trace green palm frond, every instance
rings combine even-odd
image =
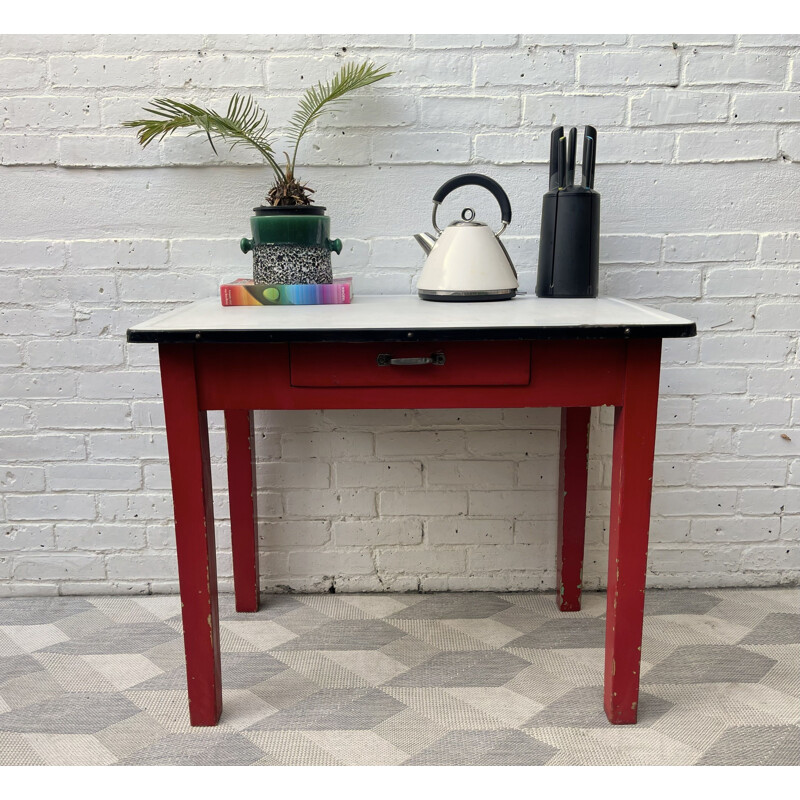
[[[243,97],[236,92],[230,100],[227,111],[224,116],[210,109],[165,98],[155,99],[144,111],[155,116],[150,118],[123,122],[123,126],[138,128],[138,139],[143,148],[155,139],[161,140],[167,135],[184,128],[197,128],[189,134],[205,132],[213,151],[218,152],[213,139],[218,138],[230,144],[231,150],[240,145],[250,146],[260,153],[275,171],[277,178],[282,179],[285,175],[274,158],[267,113],[259,108],[251,96]]]
[[[386,65],[377,67],[371,62],[367,61],[359,65],[352,63],[344,65],[334,78],[327,83],[320,82],[316,85],[307,89],[289,124],[288,137],[294,148],[289,170],[294,171],[299,143],[314,121],[329,107],[343,100],[346,94],[391,76],[393,72],[382,72]]]

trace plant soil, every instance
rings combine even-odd
[[[310,196],[315,191],[293,179],[287,182],[275,184],[270,190],[266,199],[268,203],[273,206],[285,206],[308,205],[312,205],[312,199]]]

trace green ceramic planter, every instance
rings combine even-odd
[[[330,240],[330,218],[324,214],[325,206],[278,207],[262,206],[254,209],[255,215],[250,220],[252,238],[243,238],[239,244],[244,253],[253,252],[253,274],[255,283],[280,284],[308,284],[332,282],[331,252],[341,253],[342,245],[340,239]]]

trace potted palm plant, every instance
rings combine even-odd
[[[321,115],[343,101],[351,92],[393,75],[370,62],[345,64],[328,83],[319,83],[306,90],[288,125],[288,149],[284,152],[285,164],[280,160],[274,148],[276,137],[266,114],[249,95],[234,94],[224,115],[194,104],[164,98],[156,99],[144,110],[151,117],[123,122],[124,126],[138,129],[138,140],[143,147],[179,130],[190,129],[190,134],[205,134],[213,150],[217,154],[215,140],[229,144],[231,150],[239,145],[258,151],[272,171],[274,180],[262,205],[255,208],[251,223],[252,238],[242,238],[240,245],[243,252],[253,252],[254,282],[278,284],[328,283],[332,281],[331,252],[341,252],[341,240],[330,240],[330,219],[325,214],[325,207],[314,205],[311,198],[314,191],[297,177],[296,170],[298,153],[301,141]]]

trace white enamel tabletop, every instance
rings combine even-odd
[[[280,333],[291,339],[302,333],[305,340],[329,338],[326,334],[360,333],[359,338],[370,338],[369,333],[399,333],[423,331],[447,333],[464,332],[459,336],[524,334],[537,338],[549,338],[558,331],[558,338],[592,336],[637,337],[647,336],[676,337],[694,335],[694,322],[629,301],[612,298],[582,299],[554,299],[523,295],[508,301],[472,303],[426,302],[413,295],[355,296],[350,304],[298,306],[244,306],[223,307],[218,298],[198,301],[132,327],[128,332],[129,341],[147,342],[204,340],[209,341],[246,341],[252,333],[252,341],[277,340]]]

